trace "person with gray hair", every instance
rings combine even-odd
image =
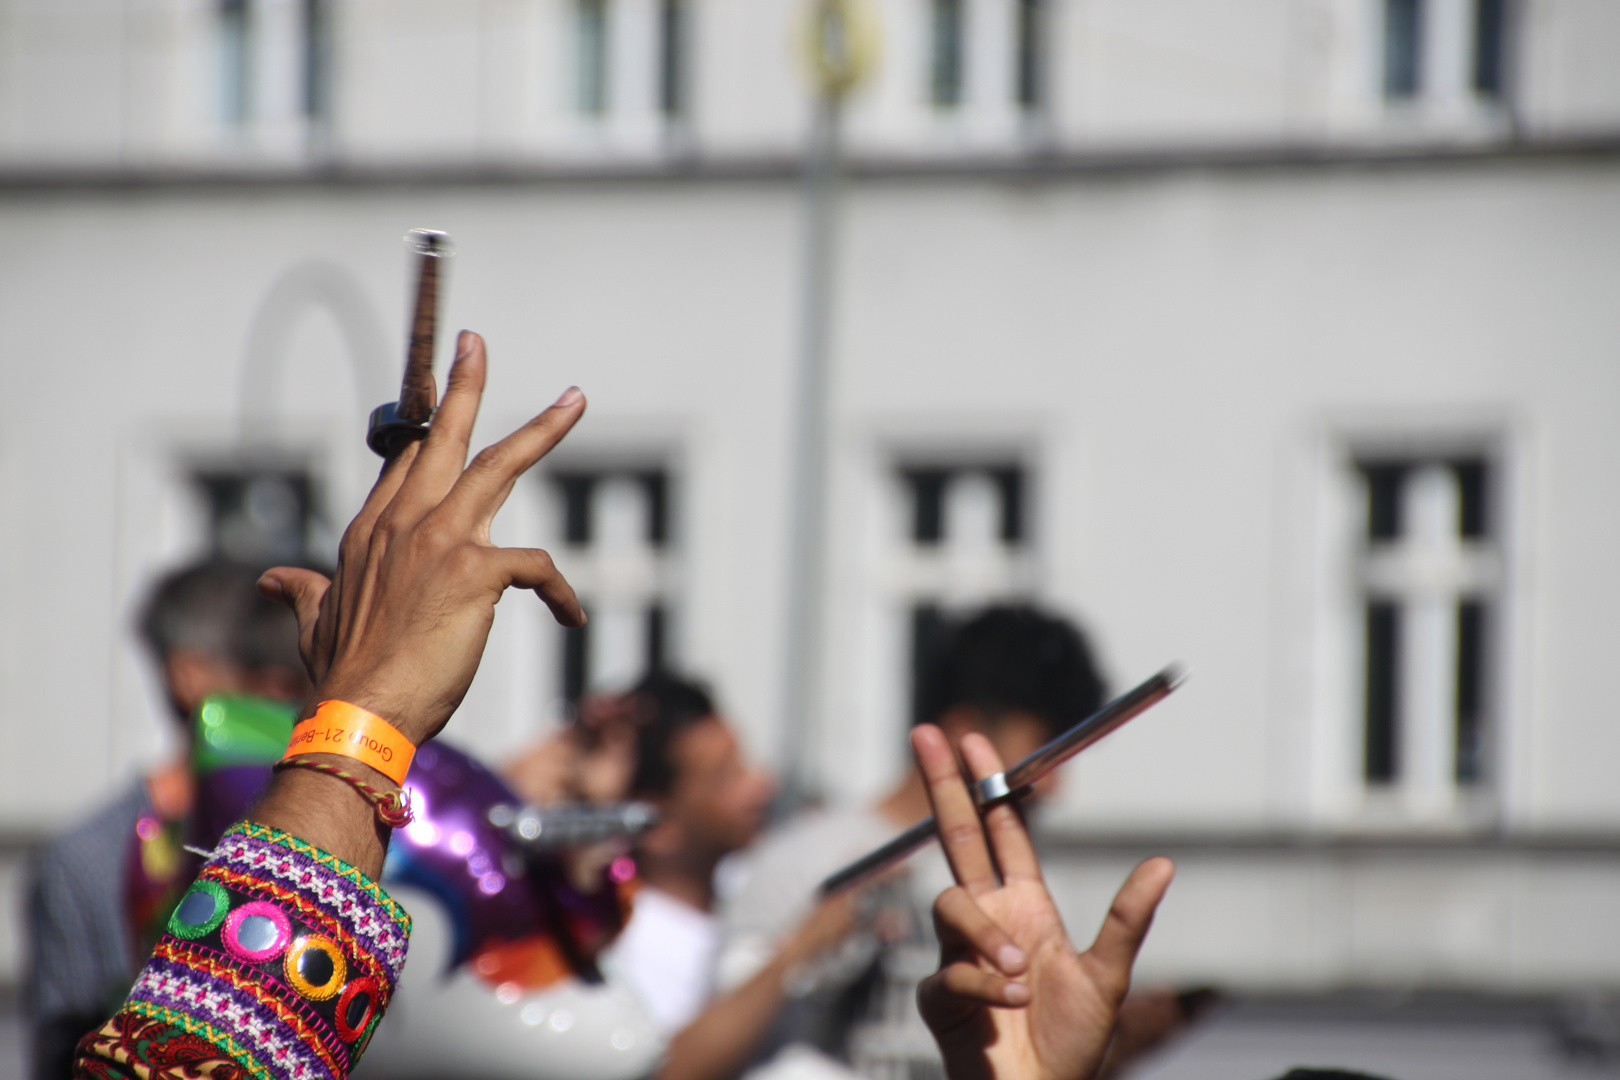
[[[123,793],[47,845],[37,857],[29,895],[29,1001],[32,1009],[33,1077],[58,1080],[70,1073],[73,1050],[80,1037],[99,1024],[128,991],[148,943],[141,940],[132,879],[159,883],[183,873],[179,843],[196,794],[191,762],[189,720],[206,698],[219,693],[247,694],[287,702],[302,701],[310,688],[299,657],[297,622],[285,607],[260,595],[255,584],[263,568],[211,559],[188,564],[163,575],[149,591],[135,618],[135,633],[149,655],[178,730],[177,753],[128,785]]]

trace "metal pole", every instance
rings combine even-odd
[[[790,808],[815,799],[821,794],[813,755],[821,670],[821,627],[826,570],[826,469],[830,342],[833,317],[833,275],[841,93],[828,87],[818,93],[804,184],[805,205],[800,338],[794,405],[793,479],[789,547],[783,750],[784,798]]]

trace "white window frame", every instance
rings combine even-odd
[[[1020,102],[1020,25],[1024,14],[1022,0],[960,0],[960,29],[956,102],[939,104],[934,98],[937,31],[935,0],[902,0],[891,7],[899,29],[888,60],[874,75],[879,86],[863,96],[878,99],[858,123],[857,137],[885,129],[884,146],[915,139],[917,148],[927,151],[1019,152],[1048,141],[1051,131],[1049,108],[1055,98],[1053,80],[1057,69],[1057,20],[1050,9],[1055,0],[1046,0],[1038,18],[1034,60],[1037,97],[1031,108]]]
[[[666,55],[664,0],[602,0],[605,40],[600,74],[604,99],[601,111],[583,110],[582,88],[585,75],[581,0],[555,0],[563,5],[563,62],[559,68],[568,78],[564,100],[572,148],[590,154],[606,153],[641,160],[681,150],[688,133],[696,84],[693,69],[700,14],[690,2],[681,14],[680,41],[676,43],[683,109],[669,114],[663,107],[663,72]]]
[[[1384,90],[1388,0],[1365,0],[1375,8],[1370,17],[1374,32],[1369,43],[1373,61],[1368,67],[1375,78],[1370,89],[1372,98],[1381,101],[1388,123],[1416,125],[1424,129],[1439,127],[1457,130],[1477,129],[1483,134],[1493,132],[1504,123],[1515,42],[1511,14],[1504,14],[1503,42],[1504,94],[1500,97],[1481,96],[1473,86],[1478,0],[1418,0],[1419,16],[1418,80],[1415,93],[1410,98],[1386,99]]]
[[[121,435],[118,440],[112,580],[110,682],[112,697],[105,739],[107,779],[118,780],[131,761],[151,760],[173,750],[174,726],[167,714],[168,705],[130,629],[130,616],[160,575],[209,553],[211,524],[206,499],[195,480],[200,472],[260,468],[285,468],[306,473],[312,485],[315,509],[330,533],[311,537],[314,557],[336,558],[335,519],[347,517],[363,500],[370,476],[355,467],[357,462],[374,461],[359,439],[335,439],[329,425],[309,418],[284,417],[275,444],[244,442],[232,421],[212,416],[147,424]],[[175,430],[185,430],[184,439],[175,439]]]
[[[235,29],[221,4],[215,0],[209,13],[214,21],[219,134],[223,142],[275,159],[300,159],[315,150],[315,137],[322,133],[334,107],[329,58],[334,14],[328,9],[323,27],[308,24],[303,0],[247,0]],[[323,114],[312,113],[306,95],[312,64],[320,66],[326,97]],[[326,32],[325,40],[311,40],[311,35]]]
[[[1522,723],[1527,602],[1519,566],[1524,563],[1525,442],[1504,418],[1476,419],[1443,414],[1410,419],[1338,421],[1323,432],[1316,451],[1315,565],[1309,816],[1318,826],[1351,831],[1483,831],[1511,818],[1524,782]],[[1491,553],[1457,551],[1442,539],[1373,551],[1366,546],[1367,510],[1358,461],[1440,462],[1467,458],[1484,459],[1491,471]],[[1423,598],[1428,631],[1402,642],[1403,664],[1419,666],[1420,674],[1399,691],[1406,729],[1398,732],[1401,774],[1393,785],[1369,785],[1365,779],[1365,606],[1370,586],[1381,593]],[[1478,784],[1458,785],[1451,779],[1454,659],[1444,654],[1453,615],[1438,614],[1448,605],[1455,612],[1455,590],[1490,587],[1488,755],[1486,774]],[[1409,506],[1433,519],[1447,512],[1445,495],[1430,488],[1427,507]],[[1407,499],[1416,505],[1426,500],[1408,478]],[[1429,723],[1412,724],[1414,711]]]
[[[681,614],[685,563],[681,457],[670,448],[625,447],[617,448],[594,447],[581,454],[557,455],[538,476],[543,489],[539,508],[542,542],[591,614],[585,692],[623,688],[643,674],[646,611],[655,603],[663,609],[663,664],[679,671],[682,659]],[[567,543],[559,477],[582,474],[599,477],[592,497],[593,533],[590,544]],[[551,700],[553,714],[565,712],[562,664],[564,630],[553,625],[542,635],[540,667],[545,669],[543,694]],[[665,542],[656,547],[646,538],[646,505],[633,505],[641,495],[636,475],[656,472],[664,477]]]
[[[1039,599],[1048,579],[1043,538],[1047,469],[1039,436],[998,434],[1002,428],[973,431],[897,424],[870,441],[851,439],[835,457],[831,536],[842,538],[830,557],[828,608],[840,612],[836,633],[829,626],[816,752],[826,797],[841,802],[873,798],[900,774],[907,761],[904,735],[910,719],[910,617],[916,602],[938,598],[946,611],[961,611],[995,599]],[[952,551],[949,542],[937,551],[916,551],[910,540],[910,496],[900,469],[907,466],[966,468],[1016,464],[1022,471],[1022,541],[1010,559],[986,558],[984,552]]]

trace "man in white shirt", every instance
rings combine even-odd
[[[710,1080],[735,1074],[753,1056],[787,997],[794,975],[849,932],[852,904],[844,899],[809,908],[741,984],[711,1001],[721,932],[715,911],[715,874],[723,858],[748,846],[762,831],[775,786],[769,774],[745,760],[736,737],[701,686],[663,673],[645,678],[630,694],[631,720],[636,732],[636,762],[628,795],[657,805],[661,821],[636,843],[640,888],[628,926],[603,960],[610,976],[637,993],[653,1022],[671,1038],[661,1080]]]
[[[514,1080],[623,1080],[655,1074],[667,1080],[715,1080],[735,1074],[759,1046],[782,1003],[790,974],[843,931],[848,905],[836,904],[812,914],[803,928],[786,927],[781,941],[737,991],[711,1000],[721,930],[714,911],[716,866],[728,855],[751,843],[762,829],[775,786],[769,775],[745,761],[736,739],[701,686],[666,675],[653,675],[618,699],[598,699],[598,736],[613,745],[611,779],[583,794],[650,801],[660,809],[660,822],[636,842],[639,887],[628,924],[599,961],[608,982],[592,986],[570,979],[518,996],[502,996],[466,967],[447,973],[453,930],[440,902],[425,893],[397,890],[415,920],[411,961],[387,1021],[365,1063],[366,1075],[394,1080],[441,1077],[448,1071]],[[570,752],[568,784],[579,791],[580,757]],[[524,793],[543,802],[529,784]]]
[[[720,942],[718,920],[707,908],[700,908],[649,883],[636,893],[631,921],[611,948],[609,961],[615,974],[635,993],[655,1026],[667,1037],[672,1037],[700,1013],[710,997],[716,956]]]

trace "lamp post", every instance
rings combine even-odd
[[[836,246],[835,219],[842,111],[845,96],[865,77],[874,56],[874,35],[854,0],[811,0],[806,38],[808,61],[814,88],[814,114],[804,176],[804,231],[799,339],[794,387],[793,443],[783,721],[784,798],[791,807],[819,796],[819,777],[812,761],[821,671],[821,622],[825,589],[827,420]]]

